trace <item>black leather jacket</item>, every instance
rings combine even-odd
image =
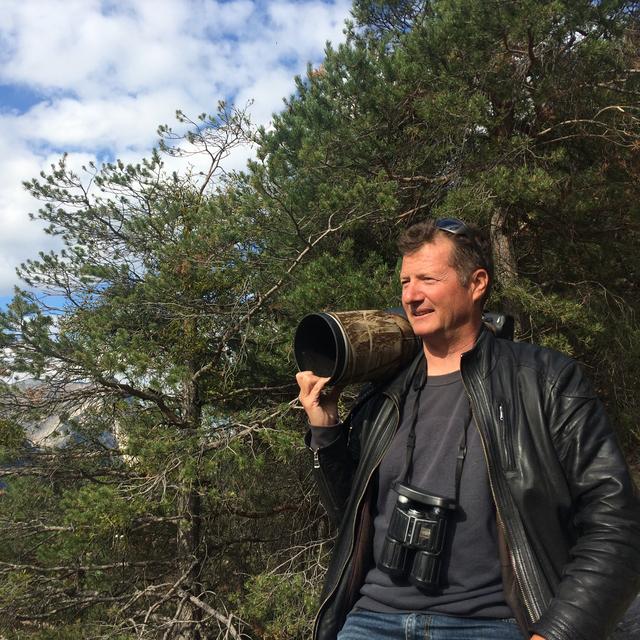
[[[463,355],[461,369],[475,424],[481,435],[498,520],[505,595],[522,627],[549,640],[604,640],[640,588],[640,501],[604,410],[576,362],[556,352],[529,344],[501,340],[484,330],[473,350]],[[328,446],[313,452],[314,468],[321,498],[330,517],[339,527],[314,629],[314,640],[334,640],[355,600],[371,563],[376,470],[398,426],[405,389],[409,382],[410,365],[390,382],[357,404],[344,424],[340,438]]]

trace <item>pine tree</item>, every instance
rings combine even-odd
[[[5,385],[1,398],[5,491],[1,571],[7,580],[0,594],[0,610],[17,634],[32,629],[46,637],[48,625],[66,626],[71,638],[80,619],[94,636],[190,638],[237,636],[246,624],[236,617],[242,592],[259,610],[264,588],[291,590],[290,567],[279,577],[266,572],[255,584],[242,576],[262,573],[271,558],[318,572],[318,556],[305,530],[322,526],[317,505],[309,497],[308,471],[300,464],[300,423],[290,409],[295,392],[289,351],[295,314],[288,311],[285,293],[308,255],[336,232],[330,221],[322,221],[285,242],[279,252],[267,253],[267,243],[291,235],[292,222],[245,205],[241,176],[223,175],[223,158],[237,145],[249,142],[252,135],[245,114],[221,105],[217,115],[190,122],[179,113],[180,125],[191,125],[184,137],[163,126],[161,150],[136,166],[116,162],[75,175],[64,160],[26,186],[44,205],[37,215],[65,247],[22,265],[18,272],[30,289],[20,290],[2,316],[3,368],[38,381],[37,386]],[[192,159],[197,151],[209,160],[204,169],[167,174],[161,154]],[[55,416],[59,420],[53,441],[29,441],[32,428]],[[294,635],[309,620],[289,616]]]

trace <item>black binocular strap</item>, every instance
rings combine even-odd
[[[415,394],[415,398],[413,403],[410,429],[407,438],[405,463],[400,477],[404,484],[410,484],[410,478],[412,474],[413,466],[413,456],[415,448],[416,435],[415,431],[417,422],[419,415],[419,410],[422,393],[427,381],[426,372],[426,367],[417,367],[413,375],[412,387]],[[464,427],[458,450],[456,461],[455,482],[455,498],[456,504],[459,504],[460,483],[465,459],[467,452],[467,442],[468,422]]]
[[[456,505],[459,505],[459,500],[460,486],[463,467],[467,452],[467,435],[469,423],[467,421],[464,427],[458,450],[456,465],[455,486],[455,497]]]

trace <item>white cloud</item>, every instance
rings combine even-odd
[[[33,105],[0,105],[0,296],[9,294],[15,281],[14,266],[53,244],[26,215],[38,207],[20,185],[46,168],[64,150],[71,150],[73,161],[88,161],[106,153],[135,162],[147,154],[156,142],[156,125],[173,122],[176,108],[192,116],[202,112],[214,112],[218,99],[233,97],[240,106],[253,99],[252,120],[257,124],[268,124],[272,113],[282,108],[282,100],[294,91],[293,75],[304,72],[307,62],[317,63],[321,60],[326,39],[338,43],[351,4],[346,0],[324,3],[317,0],[301,1],[188,0],[4,0],[0,32],[0,85],[13,85],[31,93]],[[250,151],[241,148],[228,160],[233,169],[243,166]]]
[[[9,295],[18,281],[15,270],[20,264],[29,258],[37,258],[39,251],[47,252],[60,246],[59,240],[45,233],[43,222],[29,220],[29,213],[35,214],[41,204],[31,197],[22,185],[24,181],[38,176],[41,170],[47,170],[60,159],[57,154],[34,154],[11,126],[11,122],[4,118],[0,118],[0,295]],[[68,164],[76,170],[94,158],[93,154],[83,153],[71,153],[68,158]]]
[[[210,0],[180,0],[121,2],[119,6],[130,10],[104,15],[95,1],[44,0],[11,5],[14,9],[5,28],[0,26],[0,34],[14,43],[10,61],[0,73],[5,82],[22,82],[45,89],[71,90],[81,97],[110,97],[114,91],[133,93],[164,85],[203,86],[216,79],[232,85],[267,68],[284,54],[304,60],[318,58],[327,39],[339,40],[348,8],[344,1],[330,5],[319,2],[279,2],[262,6],[242,0],[220,3]],[[217,72],[236,67],[247,75],[217,77]],[[213,73],[214,78],[206,78],[206,72]]]
[[[186,103],[186,109],[194,106],[188,96],[179,90],[167,88],[136,96],[118,95],[110,99],[93,99],[84,101],[66,98],[53,102],[39,104],[24,115],[14,120],[24,136],[35,142],[44,143],[55,148],[80,147],[87,149],[102,147],[107,147],[117,152],[125,148],[149,148],[156,139],[155,130],[157,125],[169,115],[167,105]]]
[[[288,98],[294,88],[291,79],[291,75],[288,71],[281,69],[275,69],[261,75],[241,90],[237,97],[238,104],[242,105],[253,99],[254,103],[251,109],[252,119],[257,123],[267,125],[273,112],[282,108],[282,98]],[[278,104],[273,104],[270,98],[274,95],[278,96]]]

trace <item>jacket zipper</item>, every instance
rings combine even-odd
[[[539,617],[535,615],[533,608],[527,597],[527,593],[524,589],[520,571],[518,570],[516,558],[511,545],[507,545],[508,552],[518,587],[523,598],[523,602],[527,611],[530,622],[536,621]],[[487,465],[489,482],[490,487],[498,518],[498,523],[502,530],[506,540],[509,540],[498,503],[492,475],[492,471],[487,452],[484,437],[481,432],[474,417],[474,422],[480,434],[480,438],[485,459]]]
[[[536,622],[541,616],[541,610],[536,601],[531,584],[527,577],[525,572],[519,568],[524,565],[521,555],[520,549],[517,545],[509,544],[507,546],[515,578],[521,593],[523,602],[528,614],[530,623]],[[504,522],[498,500],[494,480],[494,469],[490,462],[486,440],[482,430],[476,417],[476,413],[473,408],[473,401],[463,377],[463,384],[468,397],[470,401],[472,415],[475,425],[478,430],[485,460],[487,465],[489,483],[499,522],[506,539],[508,543],[511,539]]]
[[[320,484],[322,484],[322,488],[325,490],[325,494],[329,500],[334,511],[336,511],[336,504],[332,492],[329,488],[323,473],[317,474],[316,481]],[[313,457],[313,469],[320,469],[319,448],[313,449],[310,447],[308,448],[312,451]]]
[[[318,626],[320,616],[325,606],[331,599],[341,581],[342,576],[352,554],[355,541],[355,530],[357,518],[358,517],[354,517],[352,522],[351,537],[351,547],[344,561],[334,586],[321,604],[314,619],[313,632],[313,639],[317,637]],[[390,443],[392,438],[388,438],[382,447],[380,452],[363,486],[356,505],[355,512],[356,516],[360,508],[363,497],[374,473],[378,467]],[[396,429],[398,424],[400,411],[396,401],[392,396],[386,395],[393,402],[398,418],[396,421]],[[392,433],[395,434],[395,428]]]
[[[505,419],[505,409],[503,403],[498,403],[498,414],[500,425],[500,430],[505,456],[506,470],[514,470],[516,466],[514,449],[513,445],[512,434]]]

